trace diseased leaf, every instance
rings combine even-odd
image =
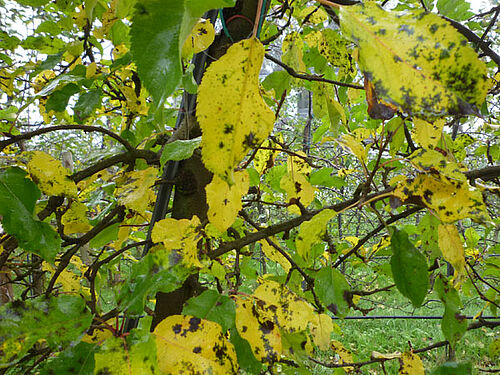
[[[95,354],[95,374],[122,375],[133,375],[137,374],[152,375],[160,374],[156,352],[156,344],[154,336],[150,332],[132,329],[126,338],[112,336],[106,340]]]
[[[308,260],[311,251],[314,244],[321,242],[326,231],[328,222],[338,213],[335,210],[327,209],[314,216],[312,219],[301,224],[299,233],[296,239],[296,248],[299,255],[306,260]]]
[[[59,196],[64,195],[74,197],[77,195],[77,188],[75,182],[69,179],[69,170],[63,167],[61,162],[55,159],[47,153],[40,151],[33,151],[29,153],[29,160],[27,167],[30,175],[35,182],[45,194],[50,195]]]
[[[268,169],[272,167],[274,163],[274,159],[275,159],[279,152],[279,151],[275,150],[271,150],[260,148],[255,155],[253,159],[253,163],[256,170],[261,174],[265,172]],[[277,146],[275,142],[268,138],[259,147],[264,147],[273,148]]]
[[[148,206],[154,199],[154,193],[152,188],[156,180],[158,173],[157,168],[150,167],[146,169],[138,171],[127,172],[124,176],[124,183],[116,189],[116,195],[120,204],[122,204],[126,207],[136,212],[141,213],[145,212]]]
[[[408,351],[403,353],[400,359],[400,368],[398,374],[401,375],[425,375],[424,367],[422,361],[418,355]]]
[[[484,101],[487,90],[486,75],[486,67],[471,47],[467,45],[466,39],[446,21],[433,13],[426,13],[422,10],[409,9],[404,12],[387,12],[375,3],[370,2],[359,5],[340,7],[340,19],[343,32],[359,46],[359,64],[364,74],[374,85],[377,96],[387,102],[398,106],[402,111],[417,115],[422,118],[427,119],[443,116],[449,114],[474,114]]]
[[[281,335],[278,326],[268,317],[263,315],[258,312],[259,306],[254,304],[254,299],[239,297],[236,300],[236,327],[241,337],[249,343],[255,357],[262,362],[272,363],[280,357],[282,350]]]
[[[24,249],[39,255],[45,260],[49,262],[53,262],[60,248],[61,240],[58,235],[49,224],[39,221],[34,218],[34,212],[36,201],[40,198],[41,194],[36,185],[26,177],[26,172],[16,167],[0,170],[0,214],[2,217],[2,224],[6,232],[16,237],[20,246]]]
[[[196,54],[205,50],[211,45],[215,37],[215,30],[212,24],[209,20],[205,19],[200,19],[194,26],[189,35],[186,39],[182,48],[182,56],[185,58],[189,56],[194,53]]]
[[[445,121],[441,119],[434,121],[434,123],[430,123],[421,119],[415,118],[414,121],[414,127],[412,132],[414,140],[425,149],[431,149],[435,147],[441,138],[442,131]]]
[[[342,343],[336,340],[332,340],[331,344],[331,348],[335,353],[339,355],[340,359],[340,363],[344,364],[345,363],[353,363],[353,358],[351,352],[344,347]],[[345,367],[345,370],[348,372],[352,371],[355,368],[351,367]]]
[[[230,340],[234,347],[237,354],[238,363],[241,370],[244,370],[251,374],[256,374],[261,372],[263,366],[261,362],[255,358],[250,345],[248,341],[242,338],[235,327],[230,331]]]
[[[234,174],[234,182],[231,186],[217,175],[214,175],[212,181],[205,187],[209,209],[208,210],[208,219],[216,228],[222,232],[228,229],[234,222],[239,212],[242,208],[242,196],[248,192],[249,186],[249,177],[247,171],[239,171]]]
[[[201,224],[197,216],[193,216],[191,220],[185,219],[180,219],[166,218],[155,223],[151,235],[152,241],[157,243],[162,242],[167,250],[171,251],[177,255],[179,262],[181,259],[183,264],[189,267],[203,267],[198,258],[198,249],[197,245],[200,239],[199,228]]]
[[[459,273],[463,271],[465,266],[465,260],[463,244],[456,227],[454,224],[440,224],[438,228],[439,247],[444,257],[455,269]]]
[[[306,302],[285,286],[274,281],[268,280],[263,280],[260,286],[254,291],[253,296],[258,300],[257,305],[263,301],[267,304],[263,309],[263,314],[273,317],[273,319],[283,331],[290,332],[304,331],[308,326],[309,322],[314,321],[315,316],[313,308],[310,304]]]
[[[280,187],[286,192],[287,196],[287,200],[289,203],[291,199],[298,199],[303,206],[306,207],[314,200],[314,189],[304,176],[303,174],[299,173],[293,173],[295,174],[288,173],[281,178],[280,183]],[[289,211],[293,213],[300,214],[300,209],[296,206],[289,206]]]
[[[421,306],[429,288],[429,280],[427,263],[425,258],[415,247],[408,237],[406,232],[394,229],[391,239],[391,245],[393,253],[390,262],[394,280],[399,291],[410,300],[415,307]]]
[[[350,305],[349,294],[350,288],[344,276],[337,270],[331,267],[323,267],[316,275],[314,288],[321,302],[335,315],[341,317],[345,316],[349,310]]]
[[[87,311],[85,302],[80,296],[70,295],[62,295],[48,299],[41,297],[25,301],[16,301],[0,306],[0,351],[2,355],[0,359],[0,367],[7,366],[15,363],[25,355],[38,340],[43,339],[50,348],[56,349],[61,345],[67,345],[71,342],[78,339],[89,326],[92,320],[92,315]]]
[[[237,373],[238,369],[236,354],[233,346],[226,338],[220,327],[217,323],[191,316],[174,315],[166,318],[157,325],[154,331],[156,338],[159,368],[162,373],[198,373],[231,374]]]
[[[250,149],[262,143],[273,129],[274,115],[261,97],[258,84],[258,78],[264,55],[264,47],[256,38],[244,40],[231,46],[219,60],[211,64],[204,75],[198,91],[197,104],[197,117],[203,134],[202,139],[202,156],[205,167],[229,183],[233,183],[233,169],[243,158]]]
[[[136,3],[136,9],[133,19],[130,33],[131,37],[131,52],[138,69],[138,73],[144,85],[151,94],[158,108],[171,93],[176,89],[182,78],[181,53],[182,47],[189,33],[197,21],[207,10],[233,6],[235,0],[212,0],[208,1],[196,0],[192,1],[184,0],[169,2],[158,0],[144,0]]]
[[[182,313],[185,315],[192,315],[196,317],[213,321],[221,325],[223,333],[235,325],[235,302],[228,297],[220,294],[216,291],[212,290],[206,290],[201,295],[192,298],[187,301]]]
[[[283,255],[266,241],[265,240],[260,242],[262,250],[266,256],[267,257],[271,260],[280,264],[283,269],[288,273],[289,269],[290,271],[291,266],[290,262],[286,259],[284,255]]]

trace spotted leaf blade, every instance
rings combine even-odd
[[[418,10],[408,10],[404,13],[384,11],[378,4],[370,3],[340,8],[340,16],[342,28],[345,34],[359,46],[359,64],[364,74],[374,85],[377,96],[381,99],[396,106],[402,110],[425,119],[430,119],[451,114],[474,114],[484,101],[487,92],[486,67],[464,38],[446,21],[434,14]]]
[[[159,368],[162,373],[169,373],[173,374],[190,373],[233,374],[238,372],[236,353],[233,346],[224,335],[219,324],[213,322],[188,315],[174,315],[168,317],[158,324],[154,331],[156,338]]]
[[[265,51],[264,47],[256,38],[244,40],[231,46],[226,54],[208,68],[199,87],[197,103],[197,116],[202,132],[202,155],[205,166],[211,171],[230,183],[233,183],[233,169],[243,158],[249,150],[263,142],[272,130],[274,119],[274,114],[262,99],[259,89],[258,78]]]

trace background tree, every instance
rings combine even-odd
[[[343,372],[424,374],[424,367],[436,374],[494,370],[500,347],[497,313],[500,301],[498,281],[499,103],[498,6],[471,9],[467,1],[305,1],[291,0],[95,1],[0,0],[3,18],[0,22],[0,153],[0,214],[4,233],[0,239],[0,373],[83,374],[230,373],[300,373]],[[395,340],[373,334],[351,319],[372,318],[389,314]],[[421,317],[430,313],[440,319],[441,333],[418,322],[402,330],[394,315]]]

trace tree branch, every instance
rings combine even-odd
[[[121,137],[115,133],[107,129],[101,127],[85,125],[79,125],[73,124],[71,125],[61,125],[48,127],[44,127],[37,130],[21,134],[0,142],[0,151],[9,145],[20,141],[29,139],[35,136],[55,131],[64,130],[82,130],[86,132],[99,132],[105,134],[121,143],[128,151],[133,151],[134,147],[126,140]]]

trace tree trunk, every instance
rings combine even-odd
[[[172,217],[178,219],[185,218],[189,219],[195,214],[202,222],[207,219],[207,212],[208,208],[206,200],[205,187],[212,179],[212,175],[204,166],[199,152],[195,152],[191,158],[180,163],[176,178],[176,185],[172,213]],[[208,56],[217,59],[225,54],[231,44],[247,38],[252,35],[253,25],[248,20],[255,20],[259,0],[238,0],[234,8],[225,8],[223,12],[229,34],[231,35],[232,41],[221,31],[208,51]],[[157,292],[155,311],[152,323],[151,330],[160,322],[169,315],[181,314],[184,303],[190,298],[196,295],[202,290],[197,274],[191,276],[186,280],[181,288],[169,293]],[[194,115],[187,117],[188,122],[187,126],[190,140],[202,134]],[[244,17],[232,17],[239,14]]]

